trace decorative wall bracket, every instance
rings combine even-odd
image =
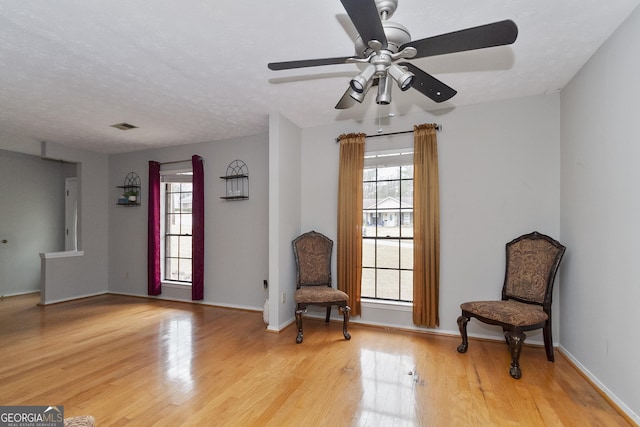
[[[219,177],[225,181],[225,195],[220,198],[231,201],[238,200],[247,200],[249,197],[249,174],[247,165],[242,160],[234,160],[228,165],[225,176]]]
[[[130,172],[125,176],[124,182],[122,186],[117,186],[118,189],[121,189],[121,192],[118,198],[117,205],[122,206],[140,206],[141,198],[141,183],[140,178],[138,174],[134,172]]]

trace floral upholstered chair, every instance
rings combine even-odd
[[[556,274],[565,250],[564,246],[550,237],[536,232],[519,237],[506,244],[506,270],[501,301],[482,301],[466,302],[461,305],[462,314],[457,320],[463,342],[456,350],[464,354],[468,349],[467,324],[471,317],[485,323],[501,326],[511,353],[510,375],[517,380],[522,376],[519,362],[522,346],[526,337],[524,331],[542,328],[547,359],[553,363],[554,359],[551,320],[552,291]]]
[[[326,307],[326,322],[329,322],[332,306],[336,306],[343,311],[343,335],[348,341],[351,337],[348,331],[348,324],[350,311],[347,294],[332,287],[331,268],[332,240],[320,233],[314,231],[310,231],[298,237],[292,242],[296,265],[296,291],[294,297],[296,304],[295,314],[298,331],[296,342],[301,343],[303,339],[302,315],[306,312],[308,306],[313,305]]]

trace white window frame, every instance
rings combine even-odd
[[[192,283],[190,282],[165,279],[166,267],[165,251],[166,239],[166,182],[193,182],[193,172],[191,167],[179,169],[165,170],[160,170],[160,218],[160,258],[161,280],[161,284],[173,285],[177,287],[191,287]]]
[[[391,167],[397,167],[409,165],[413,165],[413,147],[408,148],[398,148],[374,151],[369,151],[365,153],[365,160],[364,169]],[[399,304],[401,305],[412,306],[412,301],[366,296],[362,295],[363,300],[368,302],[394,305]],[[399,227],[404,221],[404,213],[392,216],[398,221]],[[372,240],[369,236],[363,236],[363,239]],[[397,271],[403,271],[400,267]],[[370,269],[363,266],[363,273],[365,268]],[[363,205],[363,215],[365,207]],[[413,241],[413,237],[410,239]]]

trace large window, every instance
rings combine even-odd
[[[192,179],[191,172],[175,172],[171,174],[163,175],[163,184],[162,189],[164,194],[162,207],[164,214],[164,219],[161,231],[164,239],[163,252],[163,280],[191,284],[192,276]]]
[[[363,179],[363,262],[361,293],[363,298],[409,302],[413,301],[413,175],[412,152],[403,152],[370,154],[365,155],[365,165]]]

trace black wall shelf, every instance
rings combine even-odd
[[[233,160],[226,169],[226,175],[219,177],[225,181],[225,195],[220,198],[229,201],[249,200],[249,175],[247,166],[242,160]]]
[[[134,172],[129,172],[124,180],[124,184],[116,187],[122,191],[118,198],[117,205],[127,207],[140,206],[141,198],[141,183],[140,178],[138,174]]]

